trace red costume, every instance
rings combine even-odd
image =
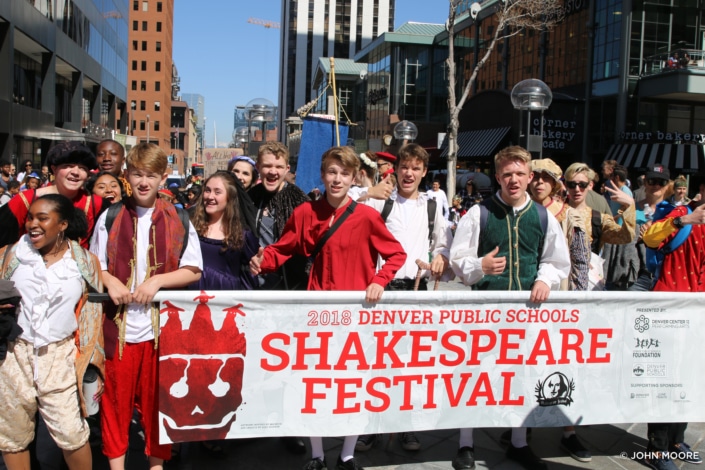
[[[394,276],[406,260],[406,254],[401,245],[387,229],[379,213],[372,208],[362,205],[357,205],[354,211],[324,245],[314,262],[308,282],[308,290],[366,290],[369,284],[376,283],[384,287]],[[336,210],[323,198],[317,201],[305,203],[296,208],[284,228],[281,238],[275,243],[265,248],[260,268],[264,272],[273,272],[294,254],[311,255],[317,242],[329,228],[332,222],[343,214],[351,201]],[[380,256],[386,261],[380,271],[376,272],[377,261]]]
[[[29,206],[33,203],[36,198],[36,190],[31,189],[23,191],[14,197],[6,204],[0,208],[0,224],[3,228],[0,235],[0,246],[8,245],[17,242],[22,235],[26,233],[25,227]],[[88,223],[88,232],[86,238],[78,240],[83,248],[88,249],[95,223],[100,214],[109,205],[104,203],[104,198],[94,195],[90,195],[84,191],[80,191],[78,195],[72,201],[75,207],[81,210],[85,213]]]
[[[692,231],[683,244],[671,253],[665,255],[661,270],[661,274],[653,289],[655,291],[680,292],[705,292],[705,225],[692,225]],[[664,219],[671,219],[687,215],[687,209],[684,205],[674,208]],[[676,231],[661,242],[661,247],[670,242],[677,232]]]

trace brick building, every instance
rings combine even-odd
[[[172,59],[174,0],[131,0],[129,7],[128,82],[127,94],[130,116],[130,134],[136,136],[139,142],[154,142],[167,151],[172,147],[171,118],[172,87],[174,79]]]

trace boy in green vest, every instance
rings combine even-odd
[[[495,157],[496,179],[501,188],[493,197],[472,207],[459,222],[450,252],[450,261],[452,269],[461,280],[475,290],[530,290],[530,302],[536,304],[546,301],[552,288],[557,290],[561,280],[567,278],[570,271],[570,259],[566,241],[559,223],[543,206],[533,203],[527,191],[528,185],[534,175],[530,168],[531,154],[520,146],[513,146],[501,150]],[[526,441],[526,428],[513,428],[507,457],[516,461],[529,470],[541,470],[547,467],[529,448]],[[460,429],[459,451],[452,463],[454,470],[470,470],[475,468],[472,428]],[[507,256],[515,262],[508,265]]]

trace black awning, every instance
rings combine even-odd
[[[458,133],[458,158],[479,157],[486,157],[494,154],[498,146],[504,139],[511,128],[509,127],[496,128],[480,130],[464,131]],[[448,157],[448,138],[447,134],[443,141],[442,148],[441,157]]]
[[[661,165],[668,168],[679,170],[685,173],[695,173],[699,171],[700,164],[705,164],[705,146],[694,144],[668,144],[661,143],[657,144],[615,144],[611,146],[604,160],[616,160],[618,164],[622,165],[628,168],[643,169],[657,165]]]

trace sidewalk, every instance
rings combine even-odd
[[[631,455],[646,450],[646,424],[623,424],[619,425],[600,425],[579,427],[577,432],[584,444],[592,451],[593,458],[591,463],[582,463],[573,459],[560,449],[561,430],[556,428],[535,429],[530,444],[535,453],[546,461],[550,469],[642,470],[646,468],[643,464],[619,454]],[[226,459],[216,460],[202,450],[198,443],[183,444],[180,462],[170,462],[167,468],[190,470],[226,470],[299,469],[310,459],[309,454],[299,456],[288,453],[277,438],[262,438],[225,441],[223,447],[226,453]],[[423,448],[417,452],[404,451],[395,437],[383,436],[370,451],[355,453],[359,463],[368,470],[421,470],[452,469],[451,462],[457,450],[458,430],[440,430],[417,433]],[[498,443],[504,428],[475,429],[476,469],[508,470],[521,469],[519,465],[505,458],[505,449]],[[690,423],[686,432],[686,441],[697,451],[704,451],[705,423]],[[149,468],[136,439],[135,445],[131,447],[127,468],[131,470],[141,470]],[[343,439],[331,438],[323,440],[330,469],[334,469]],[[107,464],[102,456],[98,456],[99,450],[94,448],[95,463],[94,468],[107,470]],[[682,464],[676,460],[679,469],[698,469],[697,465]],[[310,444],[305,439],[309,453]]]

